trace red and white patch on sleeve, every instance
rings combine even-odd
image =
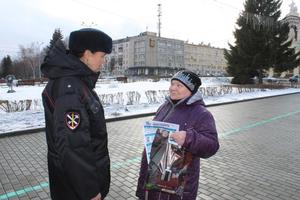
[[[65,123],[69,129],[74,130],[77,128],[78,128],[78,127],[80,123],[80,115],[79,113],[74,111],[69,111],[71,112],[67,112],[65,116]]]

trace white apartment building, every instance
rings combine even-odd
[[[124,74],[132,76],[138,75],[153,76],[170,76],[180,69],[188,69],[197,73],[200,75],[221,75],[225,73],[226,62],[223,54],[224,50],[223,49],[211,47],[207,45],[196,45],[187,43],[181,40],[159,37],[153,32],[147,32],[142,33],[137,36],[129,37],[113,41],[113,49],[111,54],[107,58],[107,62],[104,69],[108,72],[113,72],[113,74],[118,75]]]
[[[206,76],[213,75],[217,76],[224,75],[226,72],[226,61],[224,55],[224,49],[212,47],[209,45],[202,45],[204,44],[197,45],[186,43],[185,42],[184,51],[185,68],[195,72],[201,76]]]
[[[124,38],[126,39],[122,39],[113,41],[113,45],[112,52],[111,54],[107,56],[107,61],[105,65],[104,66],[104,71],[111,73],[112,72],[116,75],[120,75],[124,74],[125,70],[129,68],[129,66],[133,66],[133,62],[129,62],[133,60],[133,51],[131,43],[130,38]]]

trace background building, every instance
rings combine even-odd
[[[113,51],[107,58],[107,62],[104,67],[105,73],[113,75],[140,76],[153,76],[168,77],[172,75],[177,71],[184,68],[193,71],[201,76],[222,76],[227,74],[226,71],[227,64],[224,55],[224,49],[213,47],[203,44],[193,44],[180,40],[157,36],[157,33],[147,31],[135,36],[129,37],[113,41]],[[290,37],[293,41],[292,47],[295,47],[297,51],[300,51],[300,19],[297,8],[293,1],[290,6],[290,12],[283,20],[284,22],[288,22],[290,27]],[[300,73],[300,66],[292,70],[282,73],[281,76],[289,76]],[[275,74],[271,68],[268,75],[273,76],[278,76],[281,74]]]
[[[195,72],[201,76],[210,76],[212,75],[217,76],[221,76],[225,74],[226,72],[226,61],[224,55],[224,49],[216,48],[209,45],[202,45],[204,44],[197,45],[186,43],[185,42],[184,49],[184,54],[185,68]]]
[[[113,41],[113,49],[112,54],[108,55],[107,62],[105,66],[105,70],[107,73],[111,73],[115,75],[144,76],[158,76],[165,77],[172,76],[177,71],[184,68],[195,72],[201,75],[216,75],[216,76],[225,74],[226,61],[223,54],[225,49],[216,48],[201,44],[198,45],[190,44],[181,40],[166,38],[162,37],[158,37],[156,33],[147,31],[142,33],[137,36],[129,37]]]
[[[300,51],[300,32],[299,34],[300,26],[300,19],[298,11],[296,6],[294,2],[293,1],[290,5],[290,11],[285,18],[282,19],[283,22],[287,22],[288,23],[290,28],[289,37],[293,42],[292,43],[292,47],[297,49],[296,50],[296,51]],[[272,68],[270,69],[268,73],[270,77],[274,76],[289,77],[293,75],[300,74],[300,65],[292,70],[287,71],[282,73],[283,74],[275,74],[275,73]]]
[[[294,2],[293,1],[290,5],[290,11],[286,17],[282,20],[289,23],[290,30],[289,34],[289,38],[293,40],[292,47],[296,47],[296,51],[300,51],[300,32],[299,34],[300,26],[300,19],[298,11],[296,6]],[[299,74],[300,72],[300,66],[299,66],[293,70],[291,70],[288,72],[286,73],[291,74]]]

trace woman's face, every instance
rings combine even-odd
[[[102,66],[106,61],[105,59],[106,53],[102,52],[96,52],[92,53],[91,51],[87,50],[84,53],[83,57],[80,59],[94,72],[99,72],[101,70]]]
[[[173,100],[178,100],[188,97],[192,94],[190,90],[187,89],[185,85],[183,85],[180,81],[174,80],[172,80],[171,83],[170,88],[169,86],[170,98]]]

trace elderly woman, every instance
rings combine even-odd
[[[185,155],[192,155],[191,161],[188,165],[184,179],[185,183],[183,193],[179,195],[158,190],[153,190],[145,187],[149,180],[149,173],[150,171],[144,150],[142,158],[140,172],[136,194],[139,199],[160,200],[175,200],[179,199],[188,200],[196,200],[199,181],[200,165],[200,158],[208,158],[214,155],[218,151],[219,147],[218,138],[214,119],[212,115],[205,107],[202,96],[198,90],[201,84],[200,78],[194,73],[190,71],[185,70],[177,72],[172,78],[169,89],[170,95],[167,100],[158,110],[153,120],[179,124],[179,131],[175,132],[170,135],[171,139],[175,140],[180,147],[188,154]]]
[[[62,43],[58,43],[50,51],[41,67],[43,74],[50,79],[42,94],[46,123],[46,135],[48,150],[48,167],[51,198],[54,200],[98,200],[104,199],[109,190],[110,182],[110,160],[107,145],[107,133],[104,115],[103,108],[96,93],[93,91],[102,66],[105,62],[105,55],[112,52],[112,39],[105,33],[96,29],[86,28],[71,32],[69,39],[69,50],[67,51]]]

